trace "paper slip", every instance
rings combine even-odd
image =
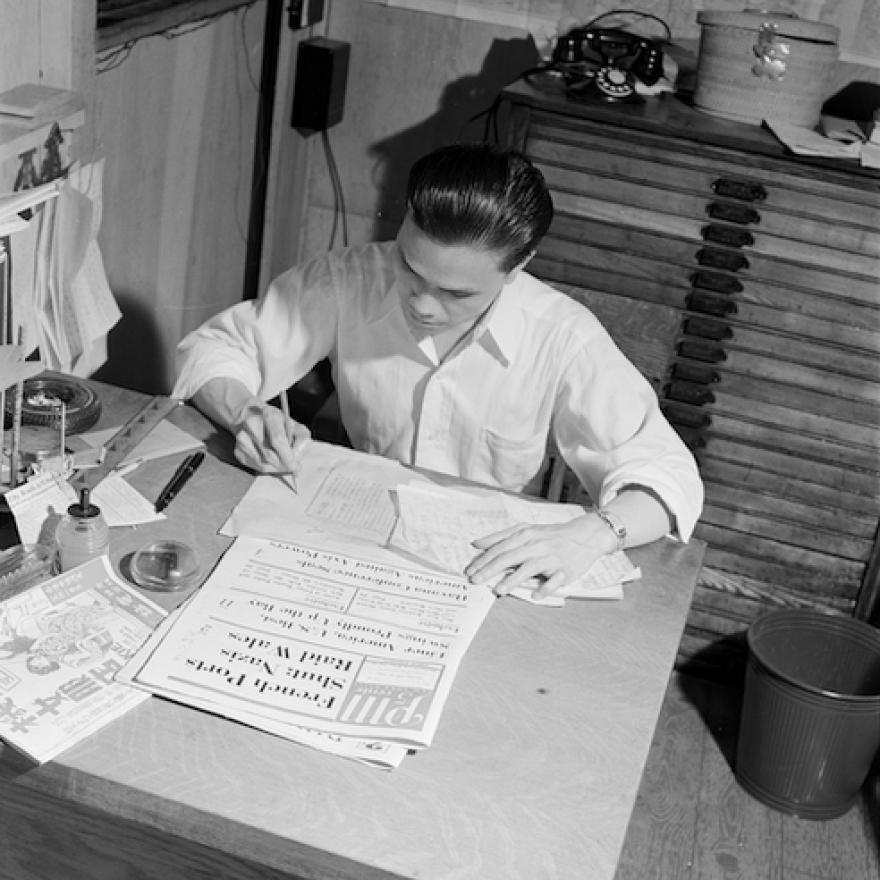
[[[203,447],[203,443],[167,420],[162,420],[139,442],[119,465],[118,470],[123,473],[132,470],[143,462],[170,455],[179,454]],[[86,432],[78,436],[90,447],[100,450],[119,431],[119,427],[98,431]]]
[[[70,505],[77,501],[77,494],[64,477],[58,474],[46,473],[32,478],[20,486],[7,492],[5,498],[15,519],[21,543],[52,545],[55,527]],[[164,519],[164,515],[156,513],[152,505],[120,476],[111,473],[92,491],[91,499],[101,509],[108,526],[132,525]]]
[[[523,587],[514,588],[510,594],[533,604],[556,607],[563,607],[566,598],[581,598],[619,600],[623,597],[623,584],[641,578],[641,569],[633,565],[624,552],[617,551],[601,557],[594,563],[586,574],[554,595],[538,600],[533,598],[531,589]]]
[[[829,117],[825,117],[822,124],[823,132],[774,120],[765,120],[768,127],[779,140],[795,154],[805,156],[858,160],[863,167],[880,168],[880,146],[873,128],[868,135],[857,122]]]
[[[32,478],[23,484],[6,492],[5,498],[10,509],[14,516],[21,544],[42,544],[50,547],[54,541],[54,530],[69,506],[77,500],[76,492],[68,483],[65,478],[56,474],[48,473]]]
[[[564,523],[584,513],[579,505],[543,503],[495,492],[478,494],[459,490],[419,485],[400,485],[396,491],[399,515],[390,542],[392,548],[417,557],[442,569],[460,574],[479,552],[473,545],[473,540],[518,524],[542,524]],[[510,595],[540,604],[558,606],[564,604],[564,597],[618,599],[622,597],[622,583],[639,578],[641,573],[621,550],[599,559],[583,577],[555,596],[540,600],[531,599],[532,589],[525,587],[514,589]]]
[[[24,361],[24,352],[21,346],[11,345],[0,345],[0,390],[4,390],[15,384],[22,382],[43,371],[44,367],[40,361]]]
[[[768,127],[779,140],[794,153],[799,155],[834,158],[851,158],[858,159],[861,151],[861,143],[857,140],[850,140],[844,141],[828,137],[815,130],[775,120],[765,120]]]
[[[156,512],[154,505],[136,490],[119,473],[110,473],[100,481],[93,491],[91,496],[95,504],[101,509],[108,526],[125,526],[141,524],[166,519],[165,514]]]

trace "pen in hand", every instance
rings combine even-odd
[[[205,456],[205,452],[199,451],[190,455],[183,461],[169,481],[159,494],[155,504],[155,509],[157,513],[165,509],[176,496],[202,463]]]
[[[295,473],[288,473],[278,475],[285,484],[296,494],[298,494],[298,487]]]
[[[296,471],[277,474],[285,484],[296,494],[298,494],[298,484]],[[311,438],[308,436],[294,439],[291,445],[297,447],[302,451],[311,442]]]

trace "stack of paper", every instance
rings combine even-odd
[[[839,119],[834,117],[824,117],[819,130],[775,120],[765,120],[767,126],[779,140],[795,154],[805,156],[857,160],[863,167],[880,168],[880,128],[876,120],[865,129],[856,121]]]
[[[25,83],[0,93],[0,114],[30,120],[39,120],[51,118],[66,108],[83,104],[82,99],[77,92],[38,83]]]
[[[236,538],[235,544],[177,621],[169,622],[167,636],[156,635],[123,671],[125,679],[167,697],[210,710],[306,744],[383,767],[395,767],[408,749],[424,748],[430,743],[444,700],[462,656],[495,599],[490,585],[472,585],[461,571],[477,551],[470,542],[514,523],[564,522],[584,513],[580,506],[551,504],[487,489],[447,489],[391,460],[315,441],[307,448],[296,494],[275,477],[258,476],[220,532]],[[620,599],[622,583],[641,574],[622,552],[603,558],[583,579],[570,586],[572,595]],[[319,670],[344,672],[327,681]],[[257,694],[256,671],[272,673],[261,677]],[[531,590],[523,589],[520,596],[531,599]],[[286,692],[277,682],[292,682]]]
[[[478,553],[472,542],[474,538],[482,537],[519,524],[546,524],[563,523],[583,514],[583,508],[577,505],[543,503],[497,492],[477,493],[444,488],[428,484],[399,485],[396,494],[399,514],[390,542],[391,547],[414,556],[444,570],[461,574]],[[548,605],[563,605],[565,598],[619,599],[623,596],[622,584],[640,577],[640,572],[622,551],[599,558],[589,571],[554,596],[541,600],[532,600],[532,593],[537,583],[514,589],[510,595]]]
[[[461,659],[495,599],[488,589],[474,589],[465,579],[408,566],[272,540],[238,537],[198,592],[144,646],[120,673],[120,679],[158,695],[227,717],[285,738],[384,768],[397,767],[408,751],[429,747]]]

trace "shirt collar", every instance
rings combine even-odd
[[[514,360],[521,343],[525,329],[524,313],[520,307],[522,273],[518,273],[511,283],[504,287],[490,308],[474,328],[474,338],[491,354],[507,366]]]
[[[472,338],[494,357],[507,366],[513,361],[520,346],[525,330],[525,319],[521,308],[523,272],[519,272],[512,281],[503,288],[491,306],[474,327]],[[400,296],[396,277],[387,288],[387,293],[378,304],[375,312],[367,322],[372,323],[381,321],[400,308]]]

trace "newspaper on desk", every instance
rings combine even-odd
[[[459,663],[494,601],[490,585],[472,586],[461,572],[475,551],[469,540],[515,522],[563,522],[583,512],[579,506],[529,502],[486,489],[458,493],[390,460],[314,441],[308,448],[295,494],[277,477],[259,476],[220,531],[236,540],[201,590],[156,634],[120,673],[122,680],[169,698],[225,716],[300,743],[382,767],[397,767],[407,752],[430,744]],[[639,574],[623,553],[605,559],[576,590],[600,598],[620,598],[620,583]]]
[[[336,546],[340,536],[366,553],[380,545],[435,568],[460,575],[476,553],[472,540],[519,523],[562,523],[584,513],[580,505],[552,503],[479,487],[451,488],[390,460],[316,441],[307,448],[298,494],[293,493],[278,479],[259,476],[220,531],[229,536],[247,535],[286,540],[293,528],[314,546]],[[621,599],[623,585],[642,576],[623,551],[601,557],[584,576],[566,587],[559,595],[540,601],[545,605],[563,605],[566,598]],[[511,595],[531,602],[534,583],[515,590]]]
[[[36,762],[45,762],[142,702],[149,695],[115,681],[116,673],[164,617],[166,612],[118,579],[106,557],[101,557],[35,586],[0,603],[0,737]]]
[[[384,561],[263,538],[237,537],[200,590],[180,609],[172,623],[156,633],[120,672],[121,680],[167,698],[221,715],[293,740],[383,766],[396,766],[407,750],[429,747],[459,664],[495,599],[490,590],[471,586],[466,579],[391,560]]]

